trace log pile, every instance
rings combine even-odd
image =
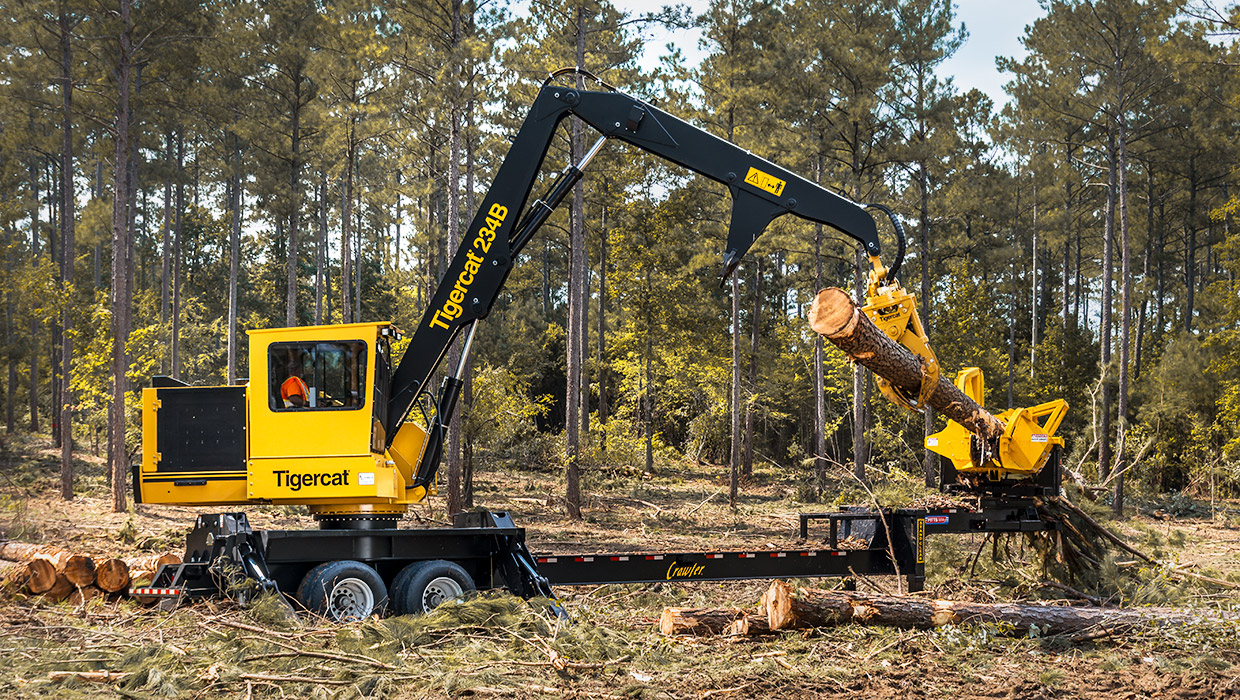
[[[0,591],[9,594],[25,592],[53,602],[67,601],[76,606],[103,595],[118,597],[129,596],[132,588],[150,583],[160,566],[180,564],[181,558],[176,553],[152,554],[124,559],[118,558],[97,559],[84,554],[74,553],[59,547],[18,542],[5,542],[0,545]]]
[[[759,607],[763,614],[758,616],[739,609],[666,609],[659,623],[659,630],[666,635],[723,635],[766,634],[774,631],[837,626],[848,623],[885,626],[907,629],[928,629],[949,625],[997,623],[1006,633],[1023,636],[1036,629],[1040,635],[1063,635],[1076,640],[1092,639],[1150,626],[1168,627],[1207,623],[1240,623],[1240,615],[1210,611],[1196,611],[1168,608],[1139,608],[1131,609],[1015,603],[990,604],[958,602],[909,596],[872,595],[858,592],[811,589],[796,591],[784,581],[775,581],[762,597]]]

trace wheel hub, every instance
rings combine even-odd
[[[437,577],[428,584],[423,593],[423,609],[429,611],[447,601],[463,598],[464,591],[460,584],[450,577]]]
[[[340,621],[353,621],[365,619],[374,611],[375,601],[373,592],[365,582],[357,578],[346,578],[337,582],[329,596],[328,611],[333,620]]]

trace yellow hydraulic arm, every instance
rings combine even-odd
[[[925,439],[927,448],[951,460],[957,472],[979,476],[988,481],[1019,480],[1034,477],[1046,463],[1053,448],[1064,444],[1063,438],[1054,436],[1069,407],[1063,399],[1058,399],[1029,408],[1012,408],[994,416],[1006,427],[996,446],[986,449],[975,449],[976,437],[965,427],[951,420],[945,429]],[[898,219],[887,208],[878,206],[888,214],[896,231],[900,249],[892,270],[886,269],[877,256],[872,256],[865,305],[862,309],[880,331],[921,359],[922,381],[916,396],[881,377],[876,377],[880,391],[891,401],[910,411],[924,412],[929,397],[940,380],[940,367],[919,316],[915,297],[903,289],[895,276],[903,256],[905,237]],[[980,406],[984,406],[984,378],[980,368],[970,367],[960,372],[955,381],[956,387]]]

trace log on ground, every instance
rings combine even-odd
[[[27,565],[23,563],[4,560],[0,560],[0,590],[9,593],[16,592],[26,587],[29,576]]]
[[[705,636],[722,634],[733,623],[746,617],[746,611],[738,608],[678,608],[673,607],[665,609],[658,623],[659,631],[666,635],[680,635]]]
[[[920,392],[923,374],[921,359],[879,330],[869,318],[843,289],[832,287],[819,292],[810,308],[809,319],[812,328],[846,353],[848,357],[904,391],[906,395],[917,396]],[[996,418],[963,393],[944,377],[940,376],[927,401],[932,407],[976,434],[986,438],[999,438],[1005,428]]]
[[[96,585],[104,591],[111,593],[121,592],[128,588],[130,581],[130,570],[123,560],[116,558],[112,558],[99,563],[96,568]]]
[[[1014,634],[1028,634],[1035,625],[1041,634],[1074,635],[1102,629],[1120,631],[1153,625],[1167,626],[1240,621],[1240,616],[1212,611],[1196,611],[1167,608],[1149,608],[1131,609],[1059,606],[1018,603],[993,604],[969,603],[901,596],[866,595],[862,593],[805,589],[797,593],[785,582],[775,581],[764,596],[769,625],[772,630],[806,628],[835,625],[850,621],[861,624],[924,629],[946,625],[1000,623]]]
[[[768,622],[764,614],[748,613],[728,624],[722,631],[723,636],[753,636],[770,634],[771,632]]]
[[[70,604],[77,606],[105,594],[99,587],[93,586],[89,586],[76,588],[69,596],[68,600]]]
[[[36,558],[29,561],[26,565],[28,574],[27,585],[29,592],[36,594],[48,593],[55,585],[59,574],[54,565],[50,560],[43,558]]]
[[[60,569],[73,554],[61,548],[44,545],[10,541],[0,546],[0,559],[22,562],[29,562],[36,558],[43,558],[51,561],[54,567]]]
[[[96,566],[92,557],[81,555],[72,555],[66,561],[62,571],[70,582],[79,587],[91,586],[95,583],[96,575]]]
[[[62,601],[69,597],[77,589],[61,572],[55,575],[53,586],[41,593],[46,599],[55,602]]]
[[[158,570],[160,566],[167,565],[176,565],[182,563],[182,557],[175,553],[170,552],[161,554],[152,554],[127,558],[122,561],[132,570],[147,570],[154,571]]]

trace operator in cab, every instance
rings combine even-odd
[[[309,405],[309,389],[302,377],[302,366],[299,359],[293,359],[288,366],[289,377],[281,384],[280,393],[284,408],[303,408]]]

